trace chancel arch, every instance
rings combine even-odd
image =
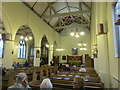
[[[49,43],[46,36],[45,35],[42,37],[41,44],[41,52],[40,59],[42,60],[41,65],[48,64],[49,63],[48,59],[49,55]]]
[[[59,58],[58,51],[55,49],[58,49],[57,43],[58,42],[54,41],[53,50],[53,60],[58,66],[59,62]]]

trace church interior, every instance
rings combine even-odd
[[[74,86],[75,78],[81,77],[84,83],[79,83],[86,89],[96,89],[100,88],[104,89],[105,88],[113,88],[120,89],[120,44],[120,0],[111,0],[107,2],[100,2],[89,0],[87,2],[84,0],[74,2],[68,0],[64,1],[54,0],[54,2],[49,1],[35,0],[31,1],[25,0],[17,0],[18,2],[11,1],[11,2],[4,1],[0,2],[0,47],[0,69],[1,73],[0,77],[0,82],[1,90],[7,90],[7,88],[13,85],[19,80],[14,78],[19,76],[19,73],[25,73],[27,76],[28,85],[33,89],[38,90],[41,86],[42,82],[45,78],[49,79],[52,84],[52,89],[58,90],[59,89],[72,90]],[[43,88],[51,88],[46,86]]]

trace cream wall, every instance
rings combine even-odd
[[[13,46],[11,42],[10,44],[9,42],[9,47],[4,47],[6,48],[5,49],[7,48],[7,52],[8,51],[10,50],[10,54],[12,50],[9,49],[12,47],[14,48],[16,47],[13,47],[14,45],[15,36],[17,31],[22,25],[27,25],[28,23],[28,25],[31,29],[31,30],[33,33],[35,40],[35,44],[34,46],[38,48],[34,50],[40,49],[41,41],[41,40],[44,34],[47,38],[49,43],[53,45],[54,41],[57,41],[58,45],[59,43],[59,38],[60,36],[49,26],[41,19],[30,10],[22,3],[18,2],[17,3],[9,2],[11,3],[6,2],[8,3],[2,3],[2,11],[3,9],[2,15],[3,17],[2,18],[4,23],[6,27],[6,31],[11,34],[11,37],[13,41]],[[10,56],[6,56],[1,60],[5,62],[6,66],[6,67],[10,67],[12,62],[13,62],[13,56],[15,55],[12,55],[8,54]],[[34,61],[35,59],[37,66],[39,62],[39,59],[34,58]],[[6,54],[9,52],[5,53],[5,55],[8,55]],[[28,21],[27,18],[27,14],[28,16]],[[8,62],[10,63],[7,63]]]
[[[118,85],[118,80],[117,82],[118,78],[120,80],[119,76],[120,78],[120,76],[117,75],[120,75],[119,69],[118,66],[120,65],[119,60],[119,58],[115,57],[115,53],[114,42],[114,29],[115,31],[114,24],[114,15],[113,10],[114,12],[113,8],[113,6],[114,8],[113,3],[107,3],[107,17],[108,23],[107,21],[108,25],[107,23],[108,27],[108,44],[109,54],[108,52],[109,56],[109,59],[110,73],[111,87],[114,88],[118,88],[120,84],[120,81]]]
[[[60,41],[60,35],[59,35],[50,27],[42,20],[31,11],[22,3],[3,3],[2,6],[2,18],[4,23],[6,27],[6,31],[11,34],[11,41],[6,41],[5,44],[4,58],[2,59],[0,59],[0,63],[2,61],[7,68],[10,68],[12,63],[14,59],[14,55],[16,54],[12,54],[12,51],[17,47],[14,47],[15,45],[14,41],[17,30],[23,25],[24,25],[28,24],[32,31],[35,38],[35,47],[39,47],[37,48],[35,48],[35,50],[40,49],[41,41],[43,35],[46,35],[48,41],[51,45],[56,41],[59,48],[62,48],[66,49],[64,51],[59,53],[59,54],[64,55],[64,54],[71,55],[71,48],[73,47],[77,47],[77,43],[80,41],[78,39],[77,42],[75,37],[63,36],[61,36],[61,42]],[[118,88],[118,83],[117,79],[119,78],[118,75],[120,75],[118,72],[119,71],[118,66],[118,58],[115,57],[114,53],[114,38],[113,33],[114,29],[112,21],[113,14],[112,13],[112,3],[95,3],[92,5],[94,5],[92,13],[94,13],[92,21],[92,31],[91,35],[92,39],[91,38],[92,42],[90,43],[90,35],[87,35],[87,39],[83,38],[80,39],[83,41],[85,41],[84,40],[89,43],[89,45],[97,44],[98,44],[98,57],[95,61],[95,67],[97,71],[103,80],[105,84],[105,87],[109,87]],[[96,36],[96,33],[99,32],[98,28],[98,24],[102,22],[105,26],[106,27],[105,29],[107,33],[106,35]],[[86,53],[90,54],[90,46],[89,46],[89,50],[85,52],[80,52],[79,50],[79,55]],[[38,65],[39,61],[39,59],[34,58],[35,64],[36,65]],[[104,54],[104,57],[102,57],[104,51],[105,56]],[[28,23],[27,20],[27,14],[28,16]],[[101,44],[105,44],[103,45],[101,47]],[[104,50],[104,49],[105,47],[105,53]],[[61,45],[61,47],[60,47],[60,43]],[[103,50],[100,49],[102,48]],[[28,13],[29,11],[29,15]],[[109,82],[110,80],[110,84]]]
[[[97,39],[96,35],[97,31],[97,20],[98,22],[97,17],[98,17],[97,8],[96,9],[97,5],[96,3],[98,2],[94,2],[93,4],[92,2],[92,14],[91,12],[92,17],[93,17],[95,18],[91,18],[91,56],[92,56],[94,48],[94,45],[97,45]],[[94,58],[94,68],[97,70],[99,70],[98,66],[98,62],[97,58]]]
[[[113,13],[113,9],[112,2],[109,2],[105,3],[105,2],[100,3],[96,2],[98,3],[93,3],[93,4],[95,8],[92,8],[92,10],[94,13],[93,17],[91,17],[96,19],[94,21],[92,18],[92,23],[95,23],[95,25],[92,24],[92,27],[90,27],[95,29],[93,30],[96,30],[91,32],[92,42],[90,43],[92,43],[96,42],[97,44],[98,54],[98,58],[96,58],[94,63],[95,68],[99,74],[102,79],[104,83],[106,88],[118,88],[118,74],[119,76],[118,71],[119,71],[118,66],[118,58],[115,57],[114,42],[114,24],[113,17],[114,19]],[[101,23],[103,23],[105,32],[107,32],[107,34],[97,35],[98,33],[96,32],[99,32],[99,27],[97,26]],[[94,38],[98,38],[97,39],[95,42]],[[95,37],[96,34],[97,36]],[[97,33],[94,33],[95,32]]]
[[[87,29],[85,32],[85,35],[83,36],[78,37],[80,38],[73,37],[75,36],[70,36],[70,31],[72,31],[68,29],[67,35],[61,35],[61,47],[59,47],[65,49],[65,50],[58,53],[62,56],[63,55],[67,55],[72,56],[72,48],[78,48],[78,55],[76,56],[80,56],[85,54],[89,54],[90,56],[90,52],[91,42],[90,44],[91,40],[90,33]],[[87,45],[86,48],[87,46],[87,50],[85,51],[81,51],[79,46],[77,44],[82,41],[84,43],[88,44]],[[67,61],[68,60],[64,61],[66,60],[61,60],[61,63],[66,63]],[[75,31],[75,28],[74,29]]]

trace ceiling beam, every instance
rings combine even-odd
[[[51,5],[51,3],[48,3],[48,5],[45,9],[43,13],[41,15],[42,17]]]
[[[61,11],[66,8],[68,7],[66,6],[57,11],[57,13]]]
[[[68,7],[72,8],[79,9],[78,7],[70,6]]]
[[[66,6],[67,6],[69,12],[71,12],[68,2],[66,2]]]
[[[38,0],[33,4],[33,7],[32,5],[31,10],[33,10],[35,5],[36,5]]]
[[[57,14],[59,13],[51,15],[43,16],[43,18],[50,18],[63,16],[72,15],[78,14],[91,13],[91,11],[89,10],[80,10],[82,11],[77,11],[64,13],[61,13]]]
[[[83,15],[80,17],[88,23],[90,23],[90,21],[88,21]]]
[[[79,10],[82,10],[82,6],[80,1],[79,4]]]
[[[61,17],[60,20],[61,21],[64,26],[65,24],[65,23],[62,19]]]
[[[52,4],[50,8],[53,10],[53,11],[56,15],[57,13],[56,9]]]
[[[88,6],[85,2],[80,2],[84,4],[84,6],[85,6],[89,9],[90,9],[92,8]]]
[[[75,25],[67,25],[58,27],[54,27],[54,29],[57,29],[68,28],[81,27],[90,26],[90,24],[79,24]]]

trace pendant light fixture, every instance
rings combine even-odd
[[[84,35],[86,33],[83,31],[79,32],[77,28],[76,29],[75,31],[71,31],[70,35],[73,36],[75,36],[76,38],[80,38],[79,37]]]

